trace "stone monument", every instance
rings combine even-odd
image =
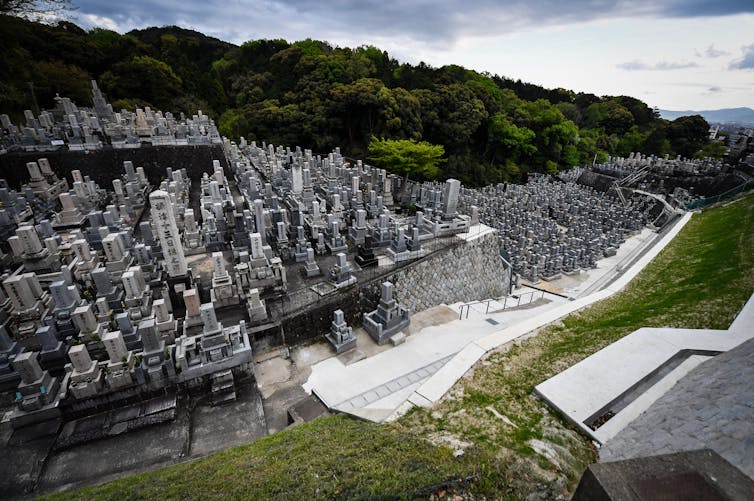
[[[348,326],[344,319],[344,312],[340,309],[338,309],[333,312],[333,320],[331,324],[330,332],[325,336],[335,349],[337,354],[340,354],[353,349],[356,347],[356,338],[353,334],[352,327]]]
[[[369,313],[365,313],[363,325],[365,329],[378,345],[382,345],[392,337],[400,332],[410,324],[409,311],[392,299],[394,286],[391,282],[383,282],[381,286],[381,297],[378,304],[377,309]]]

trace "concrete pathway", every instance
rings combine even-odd
[[[611,295],[621,289],[666,246],[690,218],[692,214],[686,214],[667,234],[658,236],[647,229],[626,242],[613,257],[600,261],[597,269],[584,272],[580,278],[568,277],[560,291],[578,297],[608,274],[610,285],[603,290],[570,300],[566,298],[546,293],[530,306],[498,311],[503,307],[499,303],[474,305],[466,310],[460,302],[449,306],[464,317],[439,325],[435,325],[410,333],[405,343],[349,365],[334,357],[322,361],[312,366],[309,378],[303,386],[306,391],[317,395],[329,408],[351,413],[375,421],[391,420],[396,418],[414,405],[428,406],[439,400],[485,353],[582,308]],[[516,292],[523,294],[532,289],[522,288]],[[549,283],[556,288],[558,283]]]

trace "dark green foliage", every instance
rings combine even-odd
[[[686,157],[691,157],[707,144],[709,125],[703,117],[699,115],[679,117],[668,125],[667,134],[671,146],[674,151],[679,154]]]
[[[113,96],[139,96],[158,109],[167,109],[171,106],[173,98],[180,94],[182,84],[181,80],[166,63],[148,56],[135,56],[129,61],[118,63],[114,65],[112,70],[105,72],[101,77],[101,83],[104,91]]]
[[[14,17],[0,16],[0,110],[20,122],[24,108],[36,110],[31,89],[41,108],[53,108],[56,93],[88,106],[90,79],[97,79],[115,109],[146,105],[175,112],[195,113],[199,109],[215,118],[222,134],[278,144],[301,145],[323,153],[338,145],[351,157],[366,157],[371,136],[392,140],[422,141],[444,147],[444,159],[437,178],[455,177],[469,185],[525,180],[527,172],[551,172],[602,159],[609,154],[626,155],[632,152],[693,156],[706,146],[706,123],[700,118],[684,117],[673,122],[663,120],[643,102],[629,96],[603,97],[560,89],[549,89],[495,75],[483,74],[455,65],[434,68],[424,64],[401,64],[376,47],[338,48],[321,41],[254,40],[237,46],[185,29],[174,27],[139,29],[124,35],[100,28],[87,32],[70,23],[42,25]]]

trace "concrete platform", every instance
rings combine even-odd
[[[754,483],[713,450],[702,449],[682,453],[668,454],[590,465],[584,474],[573,497],[573,501],[590,501],[596,499],[634,501],[653,499],[706,499],[749,500],[754,489]]]
[[[602,444],[611,438],[675,385],[683,376],[710,357],[730,350],[754,337],[754,324],[745,324],[754,311],[754,295],[739,314],[743,321],[734,321],[729,330],[678,329],[666,328],[643,328],[637,330],[584,360],[537,386],[535,392],[586,433]],[[593,420],[603,415],[608,420],[601,426],[589,426]]]
[[[754,387],[751,383],[754,378],[754,338],[701,364],[694,369],[627,426],[600,448],[600,462],[612,461],[705,448],[712,449],[750,478],[754,478]],[[746,499],[751,499],[754,490],[749,490]]]

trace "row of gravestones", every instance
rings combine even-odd
[[[539,177],[524,185],[512,185],[500,184],[483,188],[462,190],[459,205],[463,209],[473,206],[478,207],[480,220],[499,231],[501,248],[510,256],[514,271],[531,281],[536,281],[540,278],[552,278],[561,273],[570,273],[594,267],[599,259],[614,254],[627,235],[640,230],[645,225],[638,202],[630,201],[627,206],[614,197],[579,184],[559,182],[545,177]]]

